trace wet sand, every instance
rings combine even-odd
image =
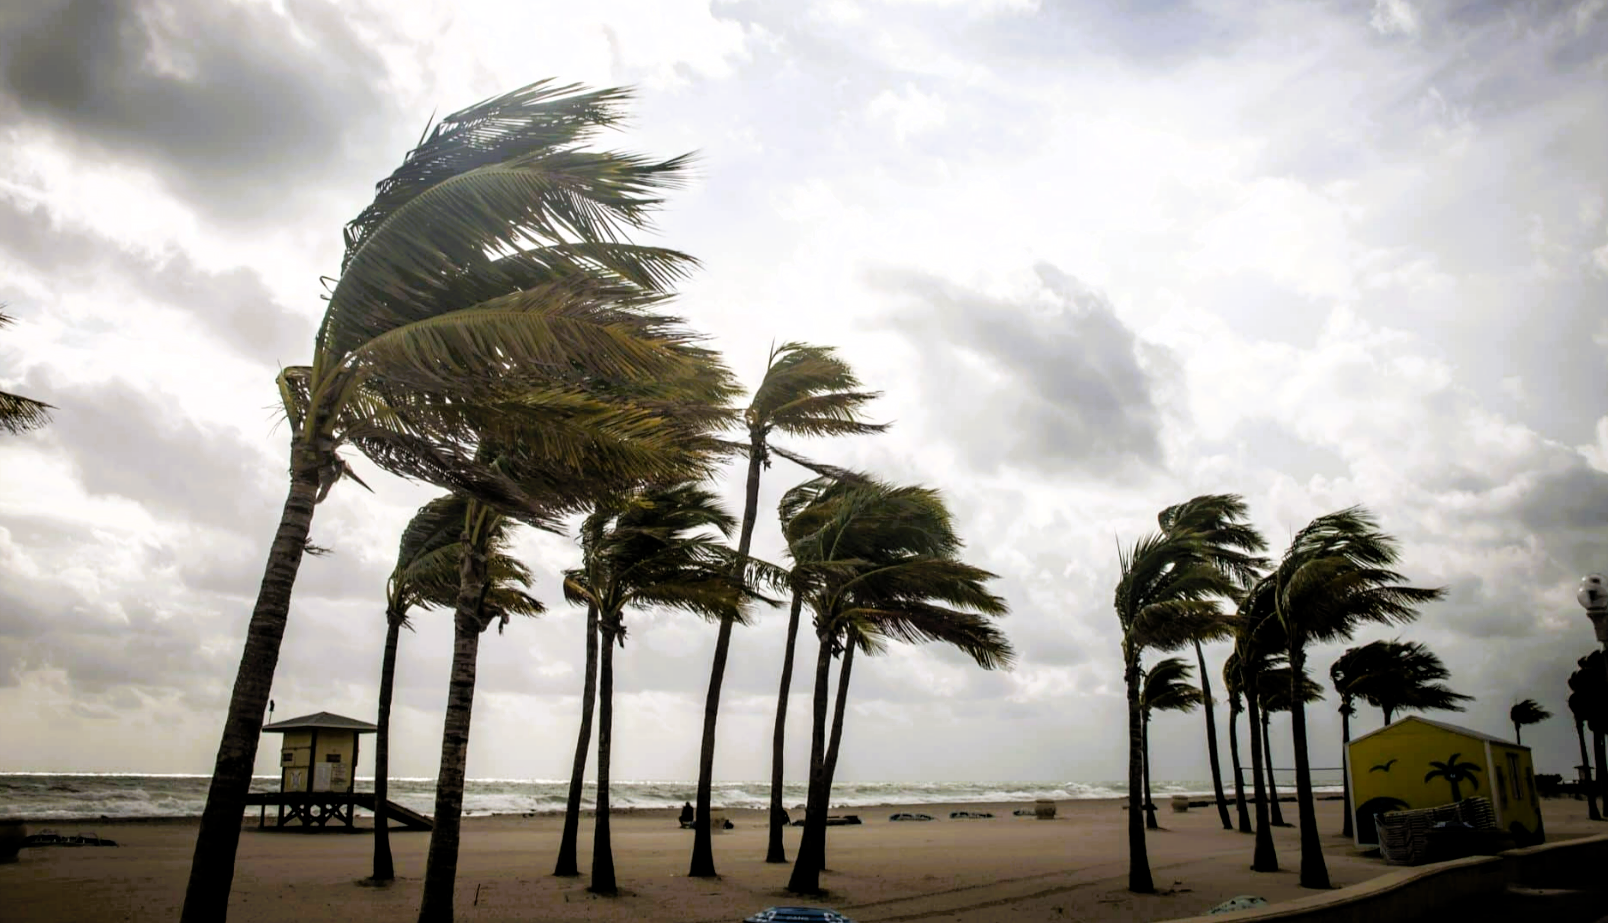
[[[1056,820],[1011,816],[1020,803],[853,807],[863,825],[829,828],[825,898],[806,901],[783,891],[791,866],[763,863],[767,836],[763,811],[727,811],[736,828],[714,836],[719,879],[686,878],[692,833],[678,828],[674,810],[617,813],[610,824],[621,896],[605,899],[586,892],[587,878],[551,877],[562,818],[554,815],[465,818],[457,890],[457,919],[464,921],[563,920],[733,923],[769,905],[818,904],[842,911],[859,923],[1107,920],[1150,921],[1189,916],[1242,893],[1277,901],[1312,895],[1297,885],[1298,846],[1294,827],[1274,831],[1283,872],[1250,873],[1251,836],[1222,830],[1214,808],[1175,813],[1163,804],[1148,842],[1158,895],[1133,895],[1126,891],[1126,811],[1115,801],[1061,801]],[[29,825],[68,834],[95,832],[120,846],[25,848],[16,864],[0,865],[0,916],[9,923],[40,921],[165,921],[176,919],[187,879],[197,820],[134,822],[43,822]],[[364,886],[372,856],[372,832],[311,834],[258,831],[254,814],[242,831],[229,919],[236,922],[410,920],[417,914],[429,833],[396,831],[391,838],[399,880],[387,887]],[[1356,884],[1387,871],[1380,859],[1364,857],[1340,836],[1340,802],[1327,800],[1316,807],[1333,885]],[[1542,804],[1551,841],[1608,831],[1608,825],[1586,821],[1584,801],[1550,800]],[[580,850],[583,873],[591,864],[591,820],[583,820]],[[896,810],[931,814],[933,822],[888,822]],[[992,819],[950,820],[950,810],[992,811]],[[802,830],[789,827],[786,842],[791,859]]]

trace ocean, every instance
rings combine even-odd
[[[77,820],[200,816],[204,804],[209,776],[184,774],[54,773],[0,773],[0,817]],[[1061,800],[1123,798],[1127,786],[1121,782],[837,782],[831,795],[834,808],[892,804],[1027,802],[1042,798]],[[463,808],[466,815],[562,813],[568,793],[568,780],[467,779]],[[620,808],[675,808],[695,797],[695,781],[614,781],[611,785],[611,805]],[[714,785],[714,803],[735,809],[765,808],[769,800],[769,782],[725,782]],[[390,799],[426,815],[434,812],[434,778],[391,778]],[[1175,794],[1209,795],[1210,782],[1153,782],[1152,791],[1157,799]],[[805,800],[805,784],[792,782],[784,788],[784,803],[789,809]],[[251,791],[275,791],[278,785],[278,776],[255,776]],[[1317,792],[1339,792],[1339,779],[1313,775]],[[596,789],[589,782],[583,790],[583,807],[592,807]],[[372,790],[372,779],[358,776],[357,790]],[[1293,793],[1293,786],[1279,778],[1281,794]]]

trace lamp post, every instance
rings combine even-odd
[[[1608,671],[1608,587],[1603,576],[1599,574],[1591,574],[1582,578],[1576,599],[1586,611],[1593,624],[1597,639],[1604,647],[1605,671]]]

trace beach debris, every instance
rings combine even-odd
[[[980,819],[993,818],[994,815],[990,812],[958,811],[952,811],[949,815],[950,819]]]
[[[918,813],[904,812],[900,812],[890,815],[889,821],[931,821],[934,819],[931,815]]]
[[[1259,907],[1266,906],[1269,902],[1260,896],[1240,895],[1221,903],[1207,911],[1207,915],[1219,915]]]
[[[742,923],[855,923],[852,920],[830,909],[817,907],[784,906],[767,908],[746,918]]]
[[[1035,817],[1037,813],[1035,809],[1021,808],[1022,809],[1017,809],[1012,812],[1014,816],[1023,817]]]
[[[92,832],[87,835],[77,835],[63,836],[52,830],[44,830],[24,838],[23,848],[47,846],[117,846],[116,841],[100,837],[96,833]]]

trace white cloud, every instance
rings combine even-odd
[[[925,93],[918,87],[907,83],[898,91],[884,90],[870,100],[866,108],[866,120],[874,127],[887,126],[901,144],[914,136],[942,126],[947,122],[947,109],[942,99],[937,95]]]
[[[1375,0],[1374,8],[1369,23],[1375,30],[1384,35],[1399,34],[1415,36],[1419,33],[1420,25],[1418,12],[1409,0]]]

